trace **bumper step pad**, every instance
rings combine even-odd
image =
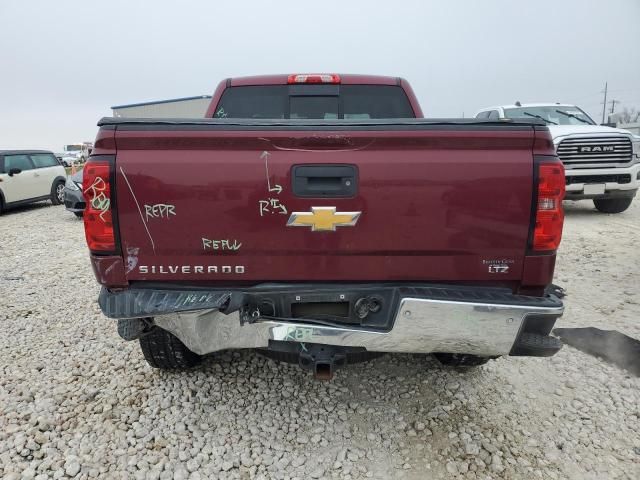
[[[555,354],[561,349],[563,345],[562,341],[557,338],[549,336],[525,332],[520,335],[513,348],[511,355],[516,356],[538,356],[542,357],[551,356]]]

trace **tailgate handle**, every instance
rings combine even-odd
[[[333,164],[311,165],[294,165],[292,168],[292,189],[295,196],[302,197],[331,198],[338,198],[353,197],[357,194],[358,172],[356,165],[339,165]]]

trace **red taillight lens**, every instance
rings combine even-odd
[[[340,84],[340,76],[336,74],[293,74],[288,76],[288,84],[315,84],[319,83],[336,84]]]
[[[115,250],[115,239],[111,205],[110,162],[98,160],[89,160],[83,170],[83,193],[86,204],[85,210],[83,215],[87,245],[91,251],[104,252],[111,252]]]
[[[539,163],[538,168],[538,183],[536,216],[533,237],[533,251],[549,251],[557,249],[561,240],[564,217],[562,203],[565,193],[565,180],[564,169],[561,163]]]

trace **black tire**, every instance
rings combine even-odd
[[[153,368],[166,369],[186,369],[191,368],[201,363],[203,357],[191,351],[174,335],[160,328],[154,327],[150,332],[139,338],[139,343],[144,356],[148,364]]]
[[[51,201],[53,205],[59,205],[64,203],[64,188],[65,184],[64,181],[58,181],[53,184],[51,194]]]
[[[629,208],[633,199],[632,197],[628,198],[621,198],[599,199],[594,199],[593,201],[595,206],[597,210],[603,213],[607,213],[614,214],[623,212]]]
[[[74,215],[79,218],[82,218],[83,216],[83,212],[81,211],[79,212],[74,212]]]
[[[434,357],[443,365],[453,367],[476,367],[487,363],[492,357],[480,357],[475,355],[467,354],[445,353],[433,353]]]

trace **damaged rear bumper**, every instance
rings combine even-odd
[[[100,304],[105,315],[118,319],[153,317],[153,324],[174,334],[193,352],[203,354],[229,349],[268,348],[271,342],[288,342],[330,345],[341,347],[360,347],[372,352],[396,352],[419,353],[447,352],[487,356],[514,355],[551,356],[561,348],[561,342],[548,336],[557,318],[563,314],[563,302],[555,296],[533,297],[514,295],[504,289],[467,287],[387,285],[379,286],[346,285],[316,286],[271,285],[255,287],[246,290],[211,291],[201,290],[134,288],[120,293],[101,292]],[[349,303],[365,295],[382,299],[383,305],[380,318],[357,321],[351,318],[341,322],[330,322],[304,318],[281,317],[290,302],[334,298],[346,299]],[[276,306],[268,317],[254,307],[269,299],[291,299]]]

